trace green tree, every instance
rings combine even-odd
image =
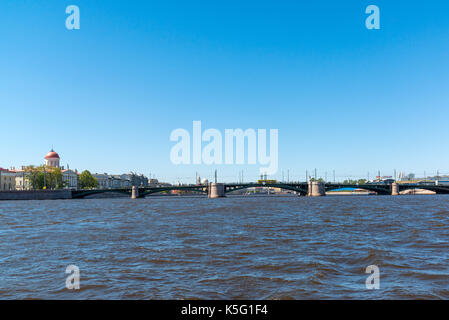
[[[61,169],[43,165],[38,167],[32,166],[27,167],[25,171],[26,173],[26,177],[30,182],[31,187],[38,190],[45,189],[60,189],[64,187],[63,179]]]
[[[98,182],[96,178],[92,176],[92,174],[87,170],[86,170],[82,172],[79,177],[79,187],[82,189],[96,188],[98,186]]]

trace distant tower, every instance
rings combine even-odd
[[[51,151],[45,156],[44,161],[45,159],[45,164],[46,166],[59,168],[60,160],[58,153],[56,153],[52,148]]]

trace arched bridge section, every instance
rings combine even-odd
[[[391,195],[392,193],[392,186],[387,184],[337,184],[331,183],[333,184],[325,184],[325,191],[331,191],[341,189],[349,188],[358,189],[362,189],[375,192],[380,195]]]
[[[330,191],[338,189],[349,188],[362,189],[366,190],[373,191],[380,195],[392,195],[392,184],[356,184],[352,185],[346,184],[325,184],[325,190]],[[419,184],[401,184],[399,183],[397,184],[399,192],[412,189],[422,189],[432,191],[438,194],[449,194],[449,185],[441,185]]]
[[[139,198],[142,198],[148,195],[164,192],[179,191],[194,191],[199,192],[205,194],[207,194],[207,186],[203,186],[202,185],[198,186],[181,186],[159,187],[155,187],[139,188]]]
[[[449,185],[437,185],[417,184],[398,184],[399,190],[399,191],[403,191],[413,189],[421,189],[435,192],[437,194],[449,194]]]
[[[91,195],[107,193],[119,193],[131,196],[131,189],[87,189],[85,190],[72,190],[72,199],[81,199]]]
[[[139,198],[143,198],[148,195],[165,192],[170,192],[174,190],[179,191],[196,191],[202,193],[207,194],[207,186],[170,186],[168,187],[146,187],[138,188],[139,192]],[[131,196],[132,190],[131,188],[127,188],[123,189],[102,189],[80,190],[72,190],[72,198],[77,199],[86,198],[84,197],[97,194],[108,193],[121,193],[126,195]]]
[[[286,190],[293,191],[300,193],[302,195],[306,195],[308,191],[307,186],[308,188],[307,183],[291,183],[293,184],[276,183],[258,184],[254,183],[251,183],[247,184],[226,184],[225,187],[225,193],[229,193],[235,191],[251,188],[256,187],[261,187],[278,188]]]

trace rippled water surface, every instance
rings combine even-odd
[[[152,197],[134,200],[121,198],[49,201],[0,201],[0,299],[38,298],[49,299],[254,299],[372,299],[449,298],[449,196],[430,196],[331,196],[319,198],[295,197],[230,197],[212,200],[200,197]],[[67,290],[65,269],[68,264],[78,265],[81,276],[80,290]],[[367,290],[365,268],[373,263],[380,268],[380,290]]]

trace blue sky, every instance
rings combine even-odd
[[[1,133],[0,167],[42,163],[44,154],[53,146],[62,158],[62,164],[81,170],[114,173],[133,171],[155,174],[161,180],[191,182],[197,170],[203,177],[211,178],[216,167],[221,179],[227,181],[237,180],[240,170],[244,170],[246,179],[256,179],[260,166],[174,166],[168,156],[174,143],[169,141],[170,132],[178,127],[192,131],[192,120],[201,120],[204,129],[247,128],[279,128],[279,178],[289,170],[291,179],[304,180],[305,171],[316,168],[320,177],[335,170],[338,177],[375,175],[378,169],[383,174],[393,174],[393,170],[428,174],[449,173],[449,126],[449,4],[445,1],[184,1],[35,1],[1,0],[0,5],[0,89]],[[81,29],[69,31],[65,27],[65,7],[72,4],[80,7]],[[367,30],[365,8],[371,4],[380,6],[381,30]]]

